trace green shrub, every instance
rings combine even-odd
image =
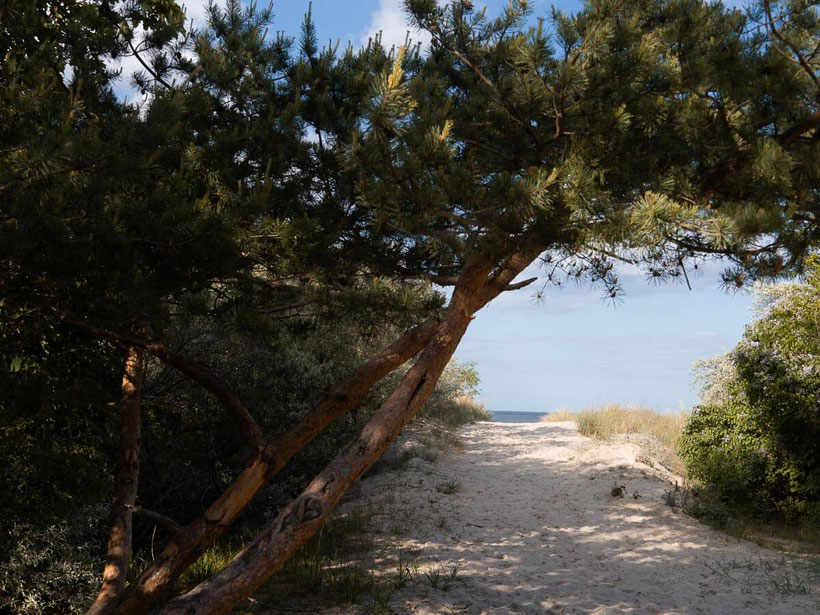
[[[105,538],[107,507],[97,505],[85,507],[72,516],[57,523],[48,523],[38,526],[26,523],[12,524],[1,545],[3,551],[0,557],[0,614],[36,615],[84,613],[98,591],[103,563],[96,547]]]
[[[679,453],[685,461],[689,477],[700,480],[708,491],[735,505],[750,509],[764,509],[769,506],[764,480],[767,454],[765,438],[751,417],[750,409],[741,396],[722,405],[706,405],[696,407],[687,422],[679,443]]]
[[[704,375],[708,401],[693,412],[682,437],[681,448],[690,476],[703,482],[708,491],[729,503],[757,512],[777,513],[787,518],[820,520],[820,267],[816,263],[804,283],[787,285],[780,293],[768,290],[769,304],[761,318],[747,327],[742,340],[732,352],[708,366]]]
[[[487,421],[492,420],[492,413],[474,399],[478,392],[479,376],[474,362],[465,362],[451,361],[446,368],[441,377],[434,392],[419,413],[419,417],[430,417],[440,420],[450,427],[455,427],[480,421]]]

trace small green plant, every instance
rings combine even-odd
[[[679,493],[675,491],[671,490],[664,490],[662,497],[663,502],[669,507],[676,508],[680,506]]]
[[[447,495],[452,495],[457,493],[461,491],[462,486],[462,482],[454,479],[449,481],[437,484],[435,488],[440,493]]]
[[[235,539],[223,539],[205,552],[182,576],[177,583],[180,591],[192,587],[215,574],[227,565],[237,552],[242,549],[244,545],[239,541]]]
[[[61,524],[46,524],[42,527],[26,524],[12,524],[5,536],[0,533],[4,549],[0,557],[0,613],[11,613],[23,615],[44,615],[52,613],[83,614],[97,592],[99,583],[97,564],[99,560],[96,546],[105,537],[105,507],[91,506],[82,509]]]
[[[372,571],[370,577],[370,600],[368,606],[368,612],[377,615],[389,612],[389,604],[395,587],[390,583],[381,583]]]
[[[425,577],[433,589],[437,589],[446,592],[453,586],[457,579],[458,574],[460,570],[460,565],[456,564],[448,571],[443,567],[439,567],[424,573]]]
[[[414,574],[410,567],[405,564],[402,559],[399,559],[395,573],[392,574],[389,580],[395,589],[402,589],[414,581]]]
[[[330,591],[339,601],[347,604],[351,604],[359,602],[362,596],[369,588],[371,584],[369,576],[358,566],[344,566],[334,570],[330,582]]]

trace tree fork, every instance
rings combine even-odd
[[[312,411],[291,429],[280,435],[246,466],[235,480],[201,516],[180,530],[159,556],[132,585],[126,588],[107,612],[130,614],[143,613],[224,532],[247,506],[265,483],[283,467],[291,457],[308,443],[336,418],[355,407],[377,382],[421,351],[434,335],[441,323],[436,320],[428,320],[408,330],[384,350],[361,366],[345,380],[328,392]]]
[[[133,512],[137,495],[139,474],[139,453],[141,434],[141,389],[144,366],[144,350],[136,346],[127,346],[124,366],[120,412],[119,443],[115,490],[111,506],[111,515],[106,559],[100,591],[87,615],[97,615],[106,612],[125,585],[132,549]]]

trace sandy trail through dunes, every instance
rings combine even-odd
[[[639,450],[633,443],[597,444],[580,435],[572,422],[523,424],[482,423],[462,429],[464,449],[443,455],[433,464],[415,458],[406,472],[377,475],[363,482],[361,497],[344,506],[359,505],[364,500],[382,512],[383,527],[377,529],[376,550],[384,561],[411,555],[417,566],[416,582],[394,593],[390,605],[394,612],[428,614],[451,613],[498,614],[506,613],[621,614],[742,614],[791,615],[820,613],[820,588],[816,587],[817,574],[807,559],[785,559],[781,554],[716,532],[664,504],[662,496],[672,486],[636,460]],[[456,581],[447,592],[431,587],[423,572],[459,565]],[[462,481],[458,493],[447,495],[435,488],[451,480]],[[614,485],[626,485],[625,498],[611,497]],[[327,614],[361,612],[363,607],[325,610]]]

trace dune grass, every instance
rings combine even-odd
[[[658,463],[678,474],[683,475],[684,465],[678,454],[678,441],[685,424],[687,416],[684,412],[666,414],[662,414],[648,408],[637,406],[625,406],[617,404],[609,404],[598,408],[590,408],[575,412],[564,409],[552,412],[541,418],[544,422],[567,421],[575,421],[580,434],[596,439],[606,440],[619,435],[644,436],[644,441],[640,443],[646,454],[646,461]]]

